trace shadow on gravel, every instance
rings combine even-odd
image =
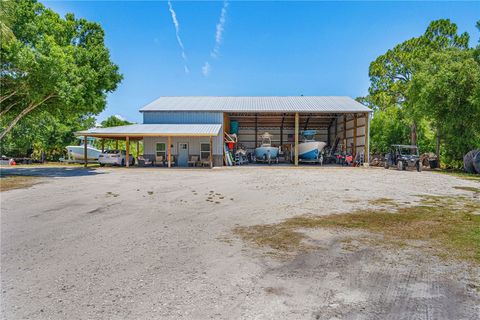
[[[94,168],[82,168],[74,167],[76,168],[60,167],[41,167],[27,168],[21,167],[23,168],[2,168],[0,172],[0,177],[15,176],[27,176],[50,177],[72,177],[87,176],[103,174],[106,172],[99,172]]]

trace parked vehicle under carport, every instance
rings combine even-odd
[[[418,172],[422,172],[422,164],[420,160],[419,154],[418,147],[413,145],[392,145],[391,152],[385,155],[385,163],[384,165],[385,169],[389,169],[391,167],[396,166],[398,170],[405,170],[410,167],[415,167]]]
[[[125,166],[126,162],[126,151],[124,150],[107,150],[99,155],[98,161],[101,167],[107,164],[112,165]],[[135,159],[130,153],[129,158],[129,164],[130,166],[134,165],[135,161]]]

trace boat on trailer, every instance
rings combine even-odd
[[[317,132],[316,130],[306,130],[302,132],[303,138],[303,142],[299,143],[298,148],[299,157],[299,161],[306,162],[318,163],[322,163],[323,160],[322,151],[327,144],[324,142],[315,140],[315,136]]]
[[[68,146],[66,147],[67,151],[67,159],[64,160],[67,162],[84,162],[84,146],[85,142],[83,138],[80,138],[80,144],[75,146],[76,145]],[[102,152],[102,151],[93,147],[93,143],[94,139],[87,137],[87,161],[98,161],[99,156]]]
[[[279,149],[278,147],[273,147],[271,143],[271,141],[272,135],[267,132],[266,132],[261,136],[262,139],[262,143],[260,147],[255,148],[255,158],[257,162],[261,162],[270,163],[274,162],[278,163],[278,159]]]

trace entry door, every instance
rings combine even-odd
[[[178,167],[179,166],[185,167],[188,166],[188,158],[189,154],[188,149],[188,143],[179,143],[178,163]]]

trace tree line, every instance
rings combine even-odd
[[[109,52],[104,41],[104,31],[100,25],[82,18],[78,19],[71,13],[62,18],[57,13],[34,0],[1,1],[0,12],[0,36],[2,40],[0,46],[0,79],[1,83],[0,104],[0,124],[2,128],[0,134],[1,150],[2,154],[16,155],[31,153],[40,150],[54,158],[64,152],[64,147],[74,141],[73,132],[95,126],[95,116],[105,109],[107,93],[114,91],[122,79],[118,66],[111,61]]]
[[[430,23],[424,34],[400,43],[379,57],[370,64],[369,73],[371,83],[368,96],[357,99],[372,108],[374,113],[371,123],[371,152],[376,153],[385,153],[392,144],[407,144],[418,145],[422,152],[435,152],[444,165],[455,168],[461,168],[463,155],[471,150],[480,148],[480,45],[469,47],[469,33],[458,34],[457,25],[445,18]],[[480,21],[476,24],[480,31]]]

